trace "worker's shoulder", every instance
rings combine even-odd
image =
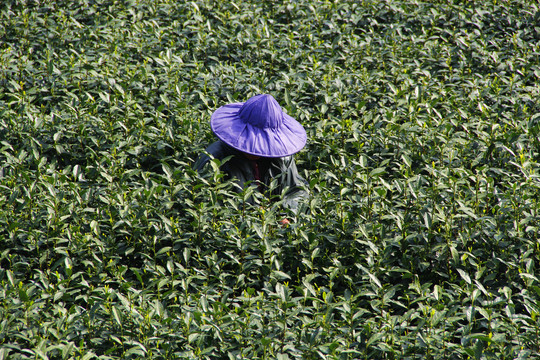
[[[220,140],[218,140],[207,147],[206,152],[211,155],[215,158],[220,159],[222,159],[230,155],[234,155],[235,153],[234,149],[227,145],[227,144]]]

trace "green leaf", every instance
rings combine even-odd
[[[456,269],[457,271],[465,282],[470,285],[472,282],[470,276],[464,271],[460,269]]]
[[[6,272],[8,279],[9,282],[12,287],[13,287],[17,286],[15,285],[15,281],[13,273],[11,270],[6,270]]]
[[[272,270],[272,277],[279,281],[288,280],[292,279],[291,278],[289,275],[283,272],[278,270],[274,270],[273,272]]]
[[[112,306],[112,312],[114,319],[119,326],[122,327],[122,320],[120,312],[117,310],[116,306]]]
[[[101,99],[106,103],[109,104],[110,102],[110,97],[109,93],[107,93],[99,92],[98,94]]]

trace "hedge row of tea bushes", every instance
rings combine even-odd
[[[539,216],[540,8],[531,1],[285,1],[246,1],[94,0],[60,1],[2,1],[0,14],[0,359],[240,358],[265,359],[497,359],[536,358],[540,349]],[[237,195],[219,172],[200,177],[190,168],[195,158],[213,139],[208,123],[211,113],[220,106],[268,92],[308,130],[309,142],[296,158],[311,194],[297,217],[249,189]],[[288,228],[276,225],[283,215],[294,220]],[[255,207],[243,201],[252,194],[259,200]]]

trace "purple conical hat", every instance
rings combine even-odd
[[[230,146],[245,153],[265,157],[282,157],[291,155],[301,150],[306,144],[307,136],[303,126],[293,118],[285,113],[275,99],[270,94],[261,94],[250,98],[244,103],[236,103],[225,105],[217,109],[211,116],[211,127],[216,136]]]

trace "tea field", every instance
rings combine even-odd
[[[443,1],[397,0],[184,1],[179,0],[9,0],[0,3],[0,359],[540,359],[540,203],[540,5],[530,0]],[[259,93],[271,93],[287,112],[307,128],[308,144],[295,158],[310,194],[296,216],[250,188],[237,195],[218,170],[200,176],[191,168],[197,156],[215,139],[209,127],[210,114],[221,105],[244,101]],[[288,227],[277,225],[284,215],[292,220]],[[254,195],[256,206],[244,201]]]

